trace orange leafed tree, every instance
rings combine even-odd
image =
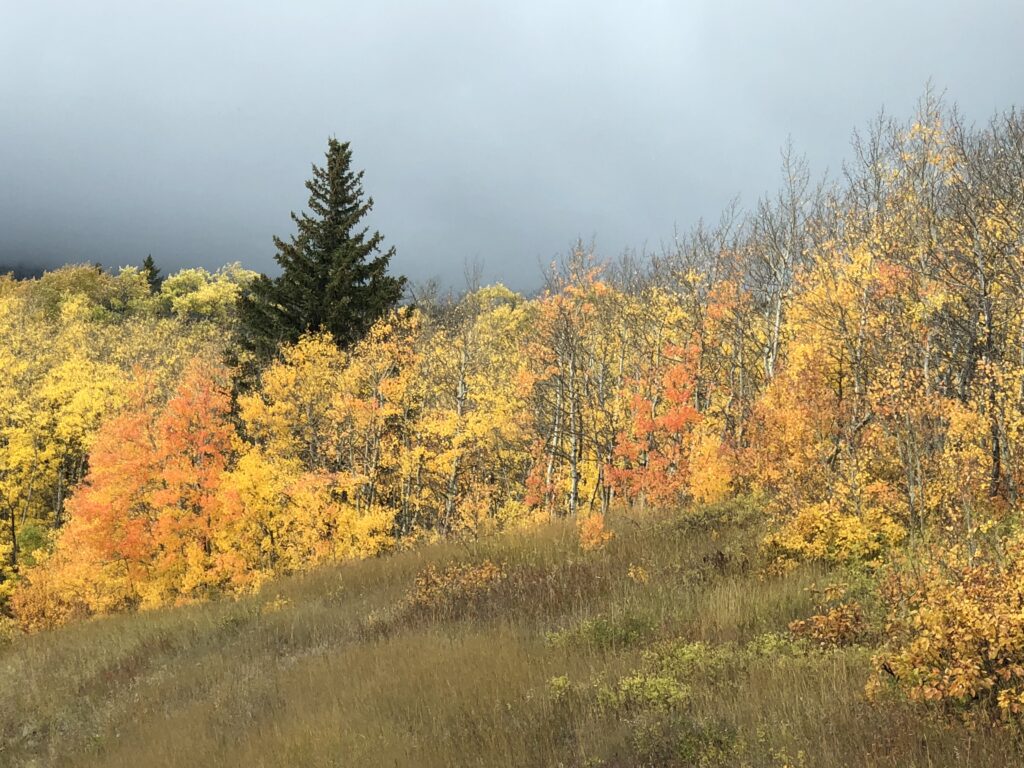
[[[106,612],[135,605],[149,606],[193,600],[216,590],[229,576],[219,564],[214,544],[216,530],[223,524],[220,486],[231,457],[234,429],[228,419],[230,400],[224,386],[227,372],[195,363],[187,371],[174,395],[160,408],[154,403],[145,387],[140,388],[136,405],[107,421],[99,430],[85,483],[68,503],[69,521],[57,539],[53,552],[27,573],[27,581],[14,598],[15,610],[27,626],[61,623],[75,616]]]
[[[686,492],[689,475],[688,470],[689,437],[693,428],[701,419],[701,415],[693,406],[693,350],[688,348],[668,347],[656,371],[652,372],[653,389],[632,395],[630,409],[630,426],[620,434],[615,452],[617,461],[608,473],[613,484],[630,502],[649,503],[656,506],[670,505]]]
[[[231,457],[234,429],[229,419],[230,403],[224,371],[192,369],[156,421],[156,451],[159,485],[147,496],[157,515],[150,544],[154,591],[144,594],[144,599],[154,603],[191,599],[216,588],[227,575],[220,572],[214,550],[214,536],[221,524],[222,502],[220,488]]]

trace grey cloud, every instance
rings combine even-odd
[[[0,262],[100,261],[112,265],[138,262],[150,251],[165,269],[238,260],[255,269],[273,271],[271,235],[290,232],[289,211],[303,206],[310,162],[320,160],[329,134],[350,140],[377,206],[373,222],[398,249],[394,267],[418,280],[433,276],[458,283],[466,259],[483,259],[488,277],[525,289],[537,284],[537,261],[550,259],[578,236],[595,237],[603,254],[668,241],[675,226],[714,217],[736,193],[748,204],[777,183],[778,149],[790,134],[816,170],[837,169],[847,153],[849,133],[884,106],[900,116],[909,112],[929,77],[976,120],[1020,100],[1024,78],[1019,58],[1024,6],[1013,1],[744,2],[372,2],[6,2],[0,16]]]

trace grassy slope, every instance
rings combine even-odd
[[[1001,766],[1021,763],[1024,752],[1008,730],[970,731],[899,702],[868,705],[861,692],[870,670],[870,649],[806,652],[769,638],[814,609],[808,586],[829,576],[806,568],[776,580],[757,577],[756,524],[738,510],[721,510],[696,519],[616,520],[617,538],[601,552],[581,553],[572,526],[555,523],[536,533],[502,536],[465,546],[445,544],[280,581],[253,599],[109,618],[14,641],[0,652],[0,764],[7,766],[630,766],[634,765]],[[509,579],[474,603],[443,605],[433,612],[409,610],[403,601],[425,565],[488,560],[503,564]],[[650,576],[646,583],[626,575],[633,564]]]

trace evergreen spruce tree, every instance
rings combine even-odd
[[[163,280],[153,258],[150,253],[143,262],[141,271],[146,277],[151,293],[155,293],[159,291]]]
[[[298,231],[288,242],[275,236],[276,260],[283,270],[276,279],[261,275],[239,301],[243,343],[265,360],[283,343],[295,342],[303,332],[329,331],[340,346],[347,346],[363,337],[372,324],[399,301],[404,291],[405,278],[388,275],[387,269],[395,248],[381,251],[383,236],[359,224],[374,206],[372,198],[365,197],[361,182],[364,173],[352,171],[350,143],[330,138],[324,167],[313,166],[311,179],[305,183],[310,193],[307,212],[292,215]]]

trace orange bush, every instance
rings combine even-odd
[[[601,549],[614,538],[614,533],[606,529],[604,514],[593,513],[581,519],[578,524],[578,528],[580,547],[585,551],[593,551]]]

